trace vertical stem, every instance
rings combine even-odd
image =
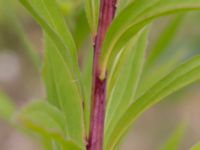
[[[106,87],[107,79],[100,79],[101,68],[99,66],[99,59],[101,52],[103,42],[105,38],[106,33],[114,17],[116,8],[116,0],[101,0],[100,3],[100,10],[99,21],[98,30],[97,34],[95,38],[94,49],[93,73],[92,94],[91,118],[90,127],[90,134],[87,147],[87,150],[103,150],[104,132],[104,122],[105,118],[106,102]]]

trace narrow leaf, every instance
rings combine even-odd
[[[157,18],[161,16],[167,15],[182,11],[196,10],[200,10],[200,0],[167,0],[163,1],[157,0],[153,0],[150,2],[147,0],[141,0],[139,1],[135,1],[131,3],[120,13],[111,26],[106,37],[104,44],[103,50],[100,61],[102,69],[102,75],[101,73],[102,78],[104,77],[107,69],[113,62],[107,61],[112,59],[114,56],[115,58],[117,54],[120,50],[123,45],[128,41],[139,31],[147,24],[148,24]]]
[[[64,59],[67,65],[74,77],[75,79],[78,76],[74,73],[78,74],[79,76],[80,72],[80,71],[78,67],[78,61],[75,43],[70,32],[69,31],[63,17],[62,17],[61,13],[58,8],[57,4],[55,0],[33,0],[35,1],[29,0],[19,0],[35,18],[40,25],[41,25],[43,29],[48,35],[55,44],[59,53]]]
[[[85,0],[85,9],[87,17],[89,24],[90,27],[93,34],[94,37],[97,32],[99,13],[100,0],[95,0],[97,1],[91,0]]]
[[[67,135],[66,128],[65,124],[66,124],[64,115],[55,107],[48,103],[49,102],[41,101],[35,101],[29,104],[25,107],[16,115],[16,119],[18,120],[23,119],[21,120],[26,119],[30,120],[39,126],[43,127],[41,128],[45,128],[48,130],[54,130],[65,136]]]
[[[184,16],[182,15],[178,15],[178,16],[174,18],[159,36],[157,41],[156,44],[155,44],[150,52],[150,54],[147,59],[147,65],[149,66],[155,62],[161,55],[166,49],[170,44],[173,39],[174,39],[175,35],[176,34],[178,29],[182,22]]]
[[[182,124],[178,126],[176,130],[175,128],[175,131],[171,134],[169,138],[166,142],[161,149],[162,150],[178,150],[180,146],[180,144],[182,140],[186,130],[186,125],[184,124]]]
[[[71,75],[69,69],[66,65],[65,62],[62,57],[57,51],[55,46],[49,37],[46,36],[46,54],[45,61],[44,72],[43,72],[47,90],[48,100],[59,108],[65,116],[66,122],[66,127],[69,137],[81,145],[83,145],[83,131],[84,129],[83,118],[82,101],[81,96],[78,89],[76,81]]]
[[[86,96],[84,103],[84,110],[85,120],[86,132],[88,136],[89,134],[90,118],[91,102],[91,97],[92,81],[92,73],[93,57],[93,50],[90,50],[88,55],[85,61],[85,63],[83,71],[83,79],[85,94],[85,98]]]
[[[200,143],[197,143],[197,144],[193,146],[190,150],[199,150],[200,148]]]
[[[114,88],[111,96],[109,97],[108,102],[107,108],[106,123],[106,131],[115,126],[116,120],[118,120],[127,108],[132,101],[134,97],[137,90],[139,79],[140,81],[141,70],[142,72],[145,56],[145,52],[147,44],[148,30],[150,28],[145,28],[140,34],[137,40],[136,39],[136,43],[131,41],[130,42],[127,48],[128,48],[130,52],[129,52],[126,63],[125,63],[115,87]]]
[[[159,81],[153,86],[149,89],[132,104],[119,120],[117,123],[117,126],[113,127],[112,129],[108,131],[108,140],[106,144],[110,149],[113,149],[124,134],[128,129],[143,112],[149,108],[154,105],[167,96],[192,83],[200,79],[200,56],[197,56],[177,68],[173,71],[169,73],[166,77]]]
[[[188,51],[183,49],[179,49],[181,50],[175,51],[173,49],[173,55],[170,53],[168,57],[165,56],[165,59],[161,57],[158,62],[154,65],[150,67],[145,68],[142,74],[141,81],[140,86],[139,84],[139,89],[138,89],[136,97],[141,96],[145,91],[151,87],[157,82],[160,80],[175,68],[180,64],[181,64],[184,59],[188,57]],[[146,62],[145,66],[147,64]]]
[[[42,144],[45,144],[47,142],[52,145],[51,141],[55,141],[61,145],[63,150],[72,150],[70,149],[76,150],[80,150],[80,149],[75,143],[70,140],[65,140],[67,139],[65,138],[70,139],[66,134],[65,117],[57,108],[51,105],[44,101],[37,101],[31,103],[24,108],[19,112],[16,114],[15,118],[18,123],[19,123],[24,127],[28,129],[35,134],[39,135],[45,143]],[[52,146],[48,145],[49,149]]]

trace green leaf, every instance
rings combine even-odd
[[[15,105],[10,98],[1,91],[0,92],[0,117],[7,121],[11,121],[11,119],[15,111],[16,110]]]
[[[129,54],[131,54],[132,51],[133,55],[135,51],[133,50],[135,45],[137,41],[139,36],[140,36],[140,33],[138,34],[131,39],[120,51],[115,59],[113,64],[110,70],[108,70],[108,80],[107,95],[108,99],[112,93],[112,89],[113,90],[116,83],[122,71],[127,60],[127,57],[133,56]]]
[[[80,74],[80,70],[78,66],[78,60],[76,46],[71,34],[60,11],[55,0],[20,0],[20,1],[34,17],[55,44],[60,54],[64,59],[71,73],[74,77],[75,78],[77,78],[77,73],[78,75]]]
[[[97,32],[99,13],[100,1],[101,0],[84,0],[85,4],[85,9],[89,25],[93,34],[94,37]]]
[[[106,146],[110,149],[108,150],[113,149],[124,134],[135,121],[143,112],[157,103],[164,98],[184,87],[200,79],[200,56],[196,56],[198,57],[195,57],[189,61],[181,65],[171,72],[166,76],[155,84],[150,88],[132,104],[130,106],[127,110],[117,122],[117,126],[113,127],[112,128],[112,129],[108,131],[108,141],[106,141]]]
[[[136,97],[140,96],[148,89],[154,85],[154,84],[165,76],[180,64],[184,59],[188,57],[188,51],[183,49],[179,49],[181,50],[175,51],[173,49],[173,55],[169,54],[169,55],[167,58],[165,54],[165,59],[161,57],[159,61],[154,65],[150,67],[145,68],[142,74],[141,81],[141,82],[138,89]]]
[[[184,124],[182,124],[178,126],[176,130],[175,128],[175,131],[171,134],[169,138],[166,142],[161,149],[162,150],[178,150],[181,142],[185,133],[186,129],[186,125]]]
[[[193,146],[190,150],[199,150],[200,148],[200,143],[197,143],[197,144]]]
[[[145,28],[139,35],[138,40],[137,38],[136,42],[132,42],[132,39],[126,48],[130,51],[129,52],[126,58],[126,62],[123,66],[123,68],[119,76],[119,77],[110,97],[108,99],[107,109],[106,120],[106,134],[110,129],[111,128],[116,125],[116,119],[117,121],[128,107],[131,102],[132,102],[134,97],[137,90],[138,85],[143,67],[145,56],[145,52],[147,44],[148,30],[150,28]]]
[[[84,108],[85,120],[86,132],[88,136],[89,134],[90,118],[91,102],[91,97],[92,81],[92,74],[93,58],[93,51],[91,47],[90,49],[92,50],[90,50],[88,55],[85,60],[83,71],[83,80],[84,84],[85,96],[86,97],[84,103]]]
[[[47,102],[43,101],[35,101],[33,102],[32,102],[25,107],[16,115],[16,119],[20,121],[21,120],[27,119],[33,122],[39,126],[40,126],[49,130],[54,130],[65,136],[67,136],[66,127],[65,117],[56,107],[52,105]]]
[[[160,0],[151,0],[153,1],[145,0],[141,0],[139,1],[135,1],[131,3],[120,13],[112,24],[107,34],[104,44],[100,61],[101,67],[102,69],[101,78],[105,77],[106,70],[114,63],[111,61],[118,54],[122,46],[128,41],[139,31],[147,24],[148,24],[157,18],[161,16],[167,15],[182,11],[196,10],[200,10],[200,0],[164,0],[166,1]]]
[[[81,96],[79,92],[79,90],[76,84],[77,81],[73,79],[73,78],[70,73],[69,69],[66,65],[65,62],[62,57],[58,52],[58,51],[53,43],[50,38],[46,36],[46,52],[45,61],[44,72],[43,72],[47,90],[48,100],[53,104],[58,107],[65,116],[66,122],[66,127],[68,136],[81,145],[83,145],[83,140],[84,134],[83,136],[84,129],[83,118],[82,101]]]
[[[41,61],[39,55],[36,50],[33,46],[31,42],[29,40],[27,35],[26,35],[21,23],[17,15],[16,8],[14,6],[14,2],[11,0],[7,0],[5,1],[1,0],[0,3],[1,8],[0,8],[3,14],[4,17],[5,15],[6,20],[4,20],[5,23],[9,26],[10,26],[11,31],[16,33],[19,40],[24,48],[25,48],[26,52],[33,62],[35,66],[35,67],[39,67],[41,65]]]
[[[156,44],[155,44],[150,52],[150,54],[147,59],[147,63],[145,63],[149,66],[153,64],[157,60],[170,44],[174,38],[183,20],[184,16],[185,15],[178,15],[178,16],[174,18],[159,36],[156,41]]]
[[[66,124],[64,115],[55,107],[51,105],[44,101],[35,101],[37,102],[33,102],[24,108],[19,112],[15,116],[18,123],[19,123],[24,127],[28,129],[34,133],[35,134],[39,135],[45,142],[49,141],[49,145],[51,140],[53,141],[53,140],[60,144],[61,145],[63,150],[72,150],[80,150],[80,149],[73,141],[68,139],[70,139],[66,134],[66,128],[65,124]]]
[[[83,119],[82,100],[84,100],[84,95],[82,86],[81,82],[80,69],[78,65],[78,60],[75,43],[73,39],[71,34],[68,29],[55,0],[19,0],[31,13],[42,27],[45,32],[46,36],[46,52],[44,70],[44,75],[48,98],[51,103],[59,108],[65,116],[67,124],[66,125],[68,136],[81,145],[83,145],[83,129],[84,131]]]

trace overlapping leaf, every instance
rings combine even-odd
[[[55,0],[21,0],[21,2],[31,13],[42,27],[45,32],[46,36],[46,51],[44,73],[45,80],[48,98],[49,101],[60,109],[65,116],[66,122],[67,135],[77,143],[83,146],[83,129],[84,131],[83,119],[82,100],[84,100],[83,92],[82,87],[80,83],[80,72],[75,44],[71,34],[68,29]]]
[[[109,149],[113,149],[122,137],[127,130],[138,117],[146,110],[158,102],[165,97],[186,86],[198,80],[200,80],[200,56],[197,56],[177,68],[173,71],[169,73],[166,77],[159,81],[153,86],[149,89],[132,104],[119,120],[117,123],[117,125],[107,132],[108,139],[106,142],[106,148]]]
[[[70,32],[69,31],[63,17],[62,17],[61,13],[58,8],[56,3],[55,0],[33,0],[35,1],[29,0],[20,0],[20,1],[28,10],[35,18],[40,25],[41,25],[43,29],[49,36],[55,44],[59,52],[64,59],[67,65],[69,69],[70,67],[71,75],[72,73],[75,79],[77,73],[79,75],[78,61],[75,43]]]
[[[161,149],[162,150],[178,150],[180,146],[182,140],[184,136],[186,129],[186,125],[184,124],[182,124],[177,127],[177,128],[172,134],[167,141],[163,146]]]
[[[91,101],[91,97],[92,81],[92,72],[93,56],[93,52],[91,49],[85,61],[85,63],[83,73],[83,81],[85,88],[84,87],[85,91],[85,98],[86,96],[84,103],[84,109],[85,119],[85,123],[87,135],[89,135],[89,129],[90,117],[91,103],[90,99]]]
[[[46,36],[46,54],[44,72],[45,81],[47,90],[48,98],[55,105],[65,114],[67,132],[70,138],[71,138],[82,145],[83,143],[83,132],[84,130],[83,117],[82,102],[81,95],[79,95],[78,87],[76,85],[77,80],[74,80],[70,73],[69,69],[66,65],[61,55],[57,51],[55,46],[51,40]]]
[[[120,50],[123,45],[135,34],[139,31],[147,24],[153,20],[161,16],[170,14],[175,13],[181,11],[195,10],[199,10],[200,8],[200,1],[198,0],[154,0],[150,1],[146,0],[142,0],[138,1],[135,1],[131,3],[120,13],[111,26],[106,37],[104,44],[100,62],[103,70],[101,76],[103,78],[104,78],[106,70],[112,65],[113,61],[112,61]]]
[[[156,44],[155,44],[150,52],[149,56],[148,56],[146,65],[149,66],[156,62],[157,59],[158,61],[158,59],[163,53],[173,40],[174,39],[177,32],[181,24],[184,17],[184,15],[178,15],[178,16],[174,18],[159,36],[157,39]]]
[[[87,17],[89,24],[90,27],[93,34],[94,37],[97,31],[99,14],[99,10],[100,0],[85,0],[85,9]]]
[[[32,103],[27,106],[16,115],[16,119],[18,123],[19,123],[24,127],[31,131],[35,134],[42,138],[42,140],[49,141],[49,146],[47,147],[51,148],[53,146],[51,141],[54,141],[62,147],[62,150],[81,150],[81,148],[74,143],[71,139],[67,137],[66,133],[65,124],[65,117],[56,107],[52,106],[46,102],[42,101],[38,101],[33,103]]]
[[[145,57],[145,52],[147,44],[148,31],[149,27],[148,29],[144,29],[139,35],[138,39],[134,42],[130,41],[129,45],[126,47],[129,52],[126,58],[127,59],[121,72],[114,88],[113,89],[112,93],[108,99],[107,111],[106,120],[106,128],[105,132],[109,131],[112,127],[116,125],[116,122],[128,107],[131,102],[133,101],[138,85],[143,67]]]

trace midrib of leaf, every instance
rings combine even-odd
[[[61,37],[56,33],[54,31],[48,23],[46,23],[45,19],[39,15],[39,13],[33,8],[28,0],[20,0],[20,1],[31,13],[40,24],[46,32],[51,38],[54,43],[55,41],[55,44],[57,47],[59,51],[65,59],[65,63],[67,64],[68,68],[70,68],[70,72],[76,79],[78,74],[79,76],[80,74],[80,72],[78,67],[76,63],[77,63],[75,60],[75,64],[74,64],[68,47],[66,47],[66,43],[65,45],[62,39],[61,41]],[[68,51],[63,51],[63,50],[67,50]],[[78,84],[77,86],[79,86]]]
[[[84,128],[83,121],[83,111],[81,105],[81,97],[78,92],[76,94],[78,95],[73,95],[72,97],[76,99],[71,99],[71,98],[70,94],[75,94],[74,92],[79,90],[78,89],[75,83],[73,83],[73,78],[69,72],[69,70],[66,65],[63,59],[63,58],[57,50],[55,50],[55,45],[52,47],[53,46],[52,44],[50,39],[46,36],[46,45],[47,45],[46,59],[49,59],[50,67],[52,67],[45,71],[49,71],[52,72],[53,83],[55,84],[55,90],[48,89],[52,91],[48,91],[51,92],[56,92],[57,96],[56,97],[59,102],[60,107],[65,116],[67,124],[66,124],[68,136],[72,138],[77,141],[82,145],[83,143],[83,132]],[[63,92],[62,94],[61,88],[66,88],[66,86],[71,86],[67,88],[69,88],[74,91],[67,91],[69,92],[73,92],[73,93],[69,93],[67,97]],[[61,67],[64,70],[58,74],[56,73],[57,67]],[[74,115],[76,110],[76,118],[73,119],[73,122],[70,118],[70,113]],[[63,80],[64,73],[67,80],[61,82],[60,80]],[[59,65],[57,61],[61,61],[60,62],[58,62],[63,64],[63,66],[57,66]],[[75,131],[76,129],[80,133],[77,133],[77,131],[75,135]],[[46,72],[45,72],[47,76],[50,73]],[[75,127],[76,125],[76,128],[74,131],[73,126]],[[69,102],[65,105],[64,102]],[[48,44],[51,44],[51,46]],[[64,82],[64,86],[63,83],[63,82]]]
[[[65,112],[64,105],[63,105],[61,96],[59,90],[55,77],[55,74],[54,69],[50,69],[48,70],[52,71],[52,79],[54,80],[52,80],[55,86],[55,90],[53,91],[57,94],[55,95],[58,95],[58,98],[59,106],[63,114],[65,114]],[[70,135],[69,132],[68,126],[66,123],[66,135],[69,136]],[[53,68],[55,68],[54,65],[52,65],[54,63],[49,63],[51,67],[52,66]],[[65,115],[65,119],[66,121],[66,117]]]
[[[60,31],[60,27],[59,29],[58,27],[54,21],[53,16],[50,14],[53,14],[49,12],[51,11],[52,13],[54,8],[55,9],[56,9],[54,5],[55,5],[52,0],[41,0],[41,1],[43,5],[43,6],[47,12],[48,15],[50,20],[51,20],[53,27],[57,30],[58,34],[60,37],[61,40],[63,35],[63,39],[67,38],[67,40],[65,40],[65,43],[66,41],[70,49],[68,50],[71,51],[72,55],[72,56],[76,61],[77,57],[76,51],[76,46],[72,36],[67,27],[67,24],[64,31]],[[63,23],[59,25],[62,26],[65,24],[64,20],[59,20],[60,23]],[[46,6],[49,5],[47,6],[52,8],[53,9],[49,10]],[[56,12],[58,11],[54,11],[54,13]],[[64,36],[67,35],[67,37]],[[62,33],[64,32],[65,34]],[[64,40],[62,41],[64,42]],[[54,7],[51,7],[52,6]]]
[[[158,102],[165,97],[173,93],[181,88],[186,86],[200,79],[200,56],[194,58],[186,63],[182,65],[170,73],[164,78],[158,82],[145,93],[134,102],[118,121],[116,126],[109,130],[107,134],[109,140],[107,141],[106,145],[109,150],[114,148],[119,141],[127,130],[136,119],[146,110]]]

